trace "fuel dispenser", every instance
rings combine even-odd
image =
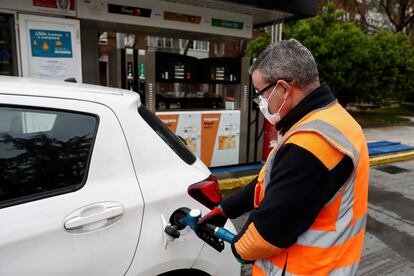
[[[121,88],[138,92],[138,82],[136,81],[138,78],[138,66],[137,68],[138,51],[133,49],[127,48],[125,48],[120,50],[121,60],[121,76],[122,74],[121,82]]]
[[[184,139],[188,148],[208,166],[212,167],[254,163],[262,160],[262,153],[261,146],[264,137],[262,128],[263,120],[256,106],[251,104],[250,80],[248,69],[250,65],[250,59],[244,58],[212,58],[198,59],[194,57],[173,53],[135,50],[126,48],[114,50],[109,56],[109,85],[135,91],[140,94],[141,101],[150,110],[155,113],[173,132]]]
[[[251,60],[243,58],[215,58],[199,59],[188,56],[163,52],[146,52],[145,59],[146,76],[145,91],[145,105],[152,111],[176,134],[185,140],[189,149],[209,167],[232,165],[255,162],[255,157],[249,156],[250,152],[248,140],[250,126],[249,122],[250,110],[248,68]]]
[[[193,57],[171,53],[159,52],[155,52],[156,94],[156,111],[178,110],[217,109],[223,109],[224,105],[222,97],[212,92],[200,83],[200,71],[199,60]]]
[[[247,142],[247,138],[249,133],[249,124],[248,120],[249,112],[249,93],[248,89],[249,81],[248,68],[250,64],[250,59],[220,57],[222,58],[208,58],[200,60],[200,82],[202,82],[207,90],[214,94],[218,95],[224,100],[224,113],[221,117],[222,121],[222,125],[217,136],[217,150],[213,154],[213,162],[214,157],[224,159],[226,154],[228,157],[238,155],[238,161],[231,164],[231,161],[223,165],[231,165],[249,162],[248,152],[250,146]]]
[[[135,49],[129,48],[123,48],[121,49],[115,49],[110,52],[108,56],[109,85],[113,87],[118,87],[129,90],[134,91],[140,94],[141,100],[143,102],[145,102],[145,76],[144,55],[140,55],[140,51]]]
[[[223,108],[227,110],[234,110],[241,105],[240,104],[241,97],[237,97],[240,90],[241,72],[241,59],[237,58],[207,58],[199,60],[200,76],[200,82],[204,84],[206,90],[210,91],[211,94],[217,95],[224,100],[224,104]]]

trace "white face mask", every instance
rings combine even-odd
[[[260,110],[266,119],[273,125],[274,125],[280,121],[281,120],[280,111],[283,107],[286,101],[286,95],[283,102],[277,112],[272,114],[269,109],[268,102],[268,100],[269,99],[270,99],[277,87],[277,84],[274,89],[272,91],[269,97],[269,98],[267,99],[263,97],[260,94],[259,99],[259,106]]]

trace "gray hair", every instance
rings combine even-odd
[[[288,40],[282,40],[269,45],[259,56],[253,63],[249,69],[249,73],[252,74],[255,70],[259,70],[260,73],[263,80],[269,83],[282,79],[286,81],[292,81],[292,83],[300,87],[305,87],[314,82],[319,80],[317,67],[314,58],[308,49],[295,39],[290,39]]]

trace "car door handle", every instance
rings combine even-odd
[[[123,214],[123,207],[121,206],[111,206],[97,211],[91,214],[83,215],[81,214],[78,216],[68,219],[64,224],[65,229],[70,230],[82,227],[83,226],[96,222],[112,219],[119,216]]]

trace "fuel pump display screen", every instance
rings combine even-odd
[[[217,80],[224,81],[225,79],[225,67],[216,67],[215,70],[215,74],[212,75],[212,80]]]
[[[174,69],[174,79],[183,80],[189,78],[186,78],[185,65],[183,64],[177,63],[179,64],[175,64]]]
[[[239,84],[240,82],[241,71],[240,68],[241,64],[240,59],[236,58],[209,58],[200,60],[200,68],[201,74],[200,78],[201,82],[206,83],[229,84]]]
[[[193,57],[161,52],[156,52],[156,82],[197,82],[197,59]]]

